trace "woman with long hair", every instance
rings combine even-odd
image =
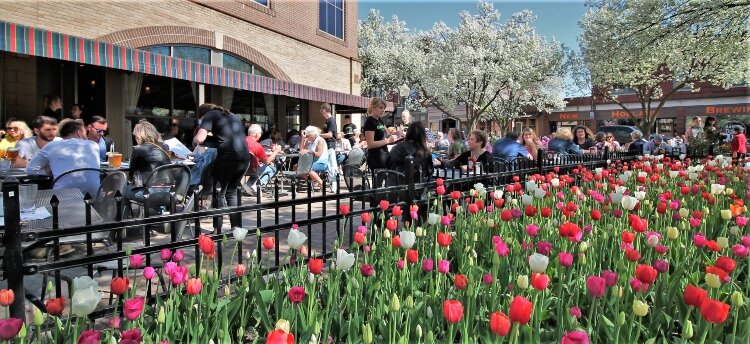
[[[578,155],[582,154],[582,153],[578,145],[574,143],[573,138],[573,134],[569,128],[563,127],[564,128],[559,128],[556,132],[552,134],[552,138],[548,144],[548,150],[554,152],[562,154],[574,154]]]
[[[448,150],[448,158],[452,159],[456,157],[467,150],[462,133],[456,128],[450,128],[448,132],[448,140],[450,143]]]
[[[367,164],[369,169],[373,171],[387,167],[387,162],[388,154],[387,145],[391,144],[395,141],[395,137],[387,134],[386,127],[382,120],[386,104],[381,98],[373,98],[371,101],[367,111],[368,115],[363,126],[363,130],[367,146]],[[375,180],[374,188],[381,187],[383,180]]]
[[[532,156],[533,160],[537,160],[538,150],[541,146],[541,144],[535,132],[532,128],[527,127],[523,131],[521,137],[519,141],[526,149],[528,153]]]
[[[206,103],[199,106],[198,111],[198,117],[200,121],[199,128],[194,140],[198,144],[204,144],[209,147],[217,148],[217,154],[216,161],[211,171],[214,180],[220,189],[214,206],[221,208],[229,206],[237,206],[237,189],[249,165],[250,157],[245,138],[244,126],[238,116],[219,106],[210,103]],[[230,222],[232,227],[241,226],[241,213],[230,214]],[[214,217],[213,225],[215,229],[221,229],[223,222],[223,216]],[[207,135],[212,132],[212,137]]]
[[[130,160],[129,175],[129,183],[124,192],[125,198],[138,201],[143,202],[143,189],[144,183],[155,169],[161,166],[166,165],[171,163],[169,152],[169,147],[162,142],[161,136],[153,124],[147,121],[141,121],[135,125],[132,134],[138,146],[133,147]]]
[[[434,159],[433,162],[436,165],[442,165],[448,167],[459,167],[466,172],[473,172],[473,167],[477,162],[482,164],[485,171],[491,171],[493,166],[493,159],[491,154],[484,149],[488,141],[486,133],[479,130],[473,130],[469,135],[468,146],[468,150],[451,160],[440,159],[442,160]]]
[[[11,121],[7,124],[7,132],[4,138],[0,142],[0,150],[6,150],[15,147],[16,143],[21,140],[30,137],[34,135],[31,130],[25,122],[20,120],[15,120]]]
[[[573,140],[575,144],[577,144],[582,151],[588,150],[595,146],[593,134],[589,128],[584,126],[578,125],[573,130],[574,139]]]
[[[414,157],[414,174],[413,176],[415,181],[427,181],[432,175],[433,168],[431,152],[427,146],[427,139],[424,126],[420,121],[412,122],[408,127],[403,141],[394,146],[389,154],[387,162],[388,169],[398,171],[407,174],[408,168],[406,164],[408,155]]]

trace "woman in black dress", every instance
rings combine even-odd
[[[386,136],[386,128],[382,120],[386,104],[381,98],[373,98],[368,108],[368,116],[364,123],[363,128],[367,145],[367,164],[369,169],[374,172],[377,169],[387,168],[387,162],[388,154],[387,145],[392,144],[395,140],[395,136]],[[379,187],[383,181],[375,181],[375,187]]]
[[[218,196],[218,200],[214,200],[214,207],[223,208],[230,206],[237,206],[237,189],[249,165],[250,155],[245,140],[244,126],[238,116],[219,106],[206,102],[198,107],[199,128],[194,140],[197,144],[201,144],[211,147],[217,148],[217,157],[212,172],[213,179],[220,189]],[[241,213],[230,214],[230,222],[232,227],[241,226]],[[223,217],[219,216],[214,218],[213,227],[218,230],[222,227]],[[213,136],[208,136],[209,131]]]

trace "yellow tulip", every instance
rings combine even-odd
[[[649,305],[644,302],[639,300],[635,300],[633,304],[633,313],[637,316],[638,316],[642,317],[647,315],[649,311]]]
[[[732,217],[731,212],[730,210],[726,209],[722,209],[720,212],[721,218],[726,221],[731,220]]]
[[[527,289],[529,286],[529,279],[527,275],[519,275],[517,279],[517,285],[522,289]]]
[[[705,277],[705,281],[709,287],[714,288],[720,288],[721,286],[721,282],[719,276],[715,274],[707,273]]]

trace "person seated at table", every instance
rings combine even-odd
[[[275,128],[272,132],[271,137],[271,144],[273,144],[283,146],[285,145],[285,143],[280,132],[276,129]]]
[[[38,116],[32,123],[34,136],[25,138],[17,143],[16,146],[19,152],[18,157],[12,164],[16,167],[26,167],[31,159],[45,146],[50,142],[62,139],[60,137],[56,137],[58,130],[58,123],[56,119],[46,116]]]
[[[595,136],[595,144],[594,148],[599,152],[603,151],[606,141],[606,136],[607,134],[603,132],[598,132]]]
[[[526,148],[518,142],[518,134],[509,130],[505,135],[505,137],[496,141],[494,145],[492,155],[497,158],[500,158],[507,161],[511,161],[521,157],[531,159],[533,156],[528,152]]]
[[[487,143],[487,135],[482,131],[478,130],[474,130],[469,134],[468,147],[469,150],[461,154],[452,160],[442,159],[432,159],[435,166],[443,166],[453,168],[460,167],[465,172],[472,172],[474,168],[469,168],[469,164],[481,163],[485,171],[492,171],[493,159],[491,154],[487,152],[484,148]]]
[[[99,155],[101,163],[108,160],[106,153],[114,150],[113,140],[106,135],[108,132],[108,127],[107,120],[100,116],[92,116],[87,125],[87,138],[97,144],[99,148]]]
[[[32,136],[32,133],[28,126],[24,121],[17,120],[9,123],[6,128],[7,132],[6,136],[0,141],[0,150],[6,151],[9,148],[14,148],[18,142],[24,139]]]
[[[342,132],[337,133],[336,144],[337,161],[339,165],[343,165],[345,163],[348,154],[352,147],[349,140],[344,138],[344,136]]]
[[[643,135],[641,131],[637,130],[630,133],[632,141],[628,145],[627,151],[639,155],[644,154],[644,148],[647,141],[643,139]]]
[[[608,148],[610,152],[615,152],[620,150],[621,146],[619,142],[615,140],[614,135],[611,133],[606,133],[606,139],[604,145],[604,146]]]
[[[534,130],[528,127],[523,130],[521,138],[519,138],[519,143],[521,143],[529,154],[531,155],[532,159],[537,160],[538,150],[542,145]]]
[[[584,126],[578,125],[573,129],[574,139],[574,143],[577,144],[582,151],[586,151],[591,149],[595,144],[593,134],[589,128]]]
[[[68,171],[83,168],[100,169],[99,149],[98,145],[87,138],[86,128],[81,120],[66,119],[60,122],[59,131],[62,140],[50,142],[43,147],[31,160],[26,167],[26,174],[52,174],[54,179]],[[55,184],[53,188],[78,188],[84,195],[88,193],[95,198],[100,185],[100,180],[91,173],[83,173],[65,179]]]
[[[651,140],[645,143],[643,149],[643,154],[660,155],[671,154],[672,148],[670,145],[663,141],[663,136],[656,134],[658,135],[652,135]]]
[[[444,151],[448,149],[450,145],[450,143],[446,137],[445,139],[443,132],[438,132],[437,135],[436,140],[434,144],[435,148],[435,150]]]
[[[133,129],[132,134],[137,144],[132,150],[128,175],[129,183],[124,191],[124,197],[130,200],[134,200],[140,202],[144,202],[143,193],[144,184],[156,168],[171,163],[168,146],[164,144],[158,131],[150,122],[144,121],[140,121]]]
[[[454,128],[450,128],[448,132],[447,138],[450,143],[447,154],[448,159],[452,159],[463,153],[467,150],[462,133],[458,129]]]
[[[261,186],[266,185],[270,180],[272,176],[276,174],[276,169],[273,165],[274,160],[281,150],[281,145],[274,146],[270,153],[266,153],[265,149],[258,141],[262,134],[262,128],[257,124],[251,124],[248,130],[248,135],[245,139],[249,152],[253,154],[256,159],[251,159],[250,164],[250,169],[254,169],[259,177],[258,181]],[[254,196],[258,190],[254,180],[248,180],[247,183],[243,183],[242,187],[249,195]]]
[[[389,153],[387,160],[387,165],[388,169],[400,172],[406,174],[408,169],[407,162],[407,157],[414,157],[414,170],[413,181],[418,182],[428,181],[433,173],[433,168],[432,155],[427,146],[427,140],[423,124],[418,121],[410,123],[405,134],[404,140],[395,145]]]
[[[311,153],[315,156],[309,176],[319,188],[322,188],[323,182],[319,174],[328,170],[328,146],[325,140],[320,135],[320,129],[314,126],[309,126],[304,130],[305,134],[305,139],[300,144],[301,147],[299,153],[301,155]]]
[[[581,155],[582,152],[578,145],[573,142],[573,136],[570,129],[564,127],[559,129],[551,135],[552,137],[548,144],[548,151],[554,152],[562,154],[568,154]]]
[[[300,131],[295,129],[293,129],[287,133],[287,137],[286,141],[290,148],[292,148],[297,149],[300,141],[301,140]]]

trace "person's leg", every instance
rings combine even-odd
[[[237,194],[238,187],[240,186],[241,180],[250,161],[233,161],[234,168],[233,171],[234,173],[228,180],[225,193],[226,202],[227,206],[234,207],[238,205]],[[230,222],[232,227],[240,227],[242,224],[242,213],[230,214]]]
[[[226,199],[227,189],[231,179],[234,175],[234,169],[236,165],[236,161],[217,160],[212,172],[215,181],[215,185],[220,189],[215,194],[212,204],[214,208],[221,209],[225,208],[227,205]],[[213,227],[216,229],[221,228],[223,224],[223,216],[216,216],[213,220]]]

